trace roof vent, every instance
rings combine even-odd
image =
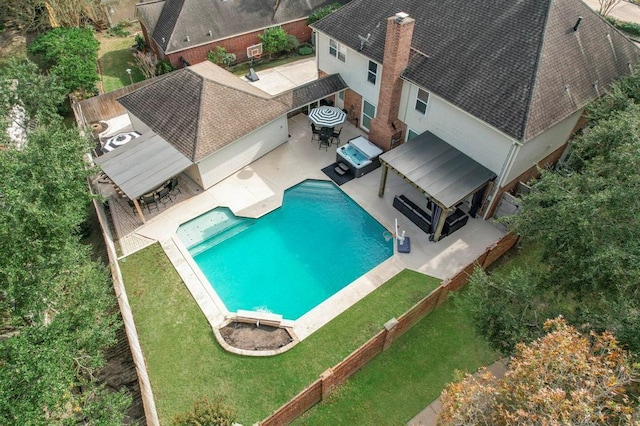
[[[403,12],[399,12],[395,14],[396,20],[396,22],[400,23],[404,21],[409,15],[407,13]]]
[[[208,32],[209,37],[212,37],[212,32],[210,29]]]
[[[372,34],[368,33],[366,38],[362,36],[358,35],[358,37],[360,41],[360,46],[359,51],[362,51],[364,47],[365,43],[367,43],[368,42],[371,35]]]
[[[166,42],[166,41],[165,37],[162,37],[162,43],[165,44]]]
[[[577,31],[580,24],[583,18],[582,16],[579,16],[573,28],[574,33],[576,31]]]
[[[185,41],[186,39],[186,42],[190,42],[190,38],[187,34]]]

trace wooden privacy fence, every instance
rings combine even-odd
[[[147,79],[104,94],[79,101],[76,100],[74,96],[70,96],[72,108],[77,122],[81,128],[85,128],[95,122],[107,120],[127,113],[127,111],[116,99],[130,93],[137,89],[146,85],[153,81],[153,79]]]
[[[462,288],[468,281],[470,275],[476,267],[487,268],[507,251],[517,243],[519,237],[510,232],[484,251],[476,260],[468,265],[455,275],[443,281],[439,287],[417,303],[397,319],[393,318],[387,322],[382,330],[339,363],[323,372],[318,379],[260,423],[263,426],[282,425],[287,424],[316,404],[327,398],[333,389],[343,383],[352,375],[380,353],[387,349],[393,342],[434,309],[445,301],[449,292],[456,291]]]
[[[137,374],[146,421],[146,425],[159,426],[159,422],[146,365],[138,337],[130,305],[129,304],[117,258],[114,241],[109,228],[105,211],[102,204],[95,198],[93,202],[101,227],[109,259],[115,293],[118,303],[123,321],[124,328],[132,355]]]

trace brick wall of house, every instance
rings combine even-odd
[[[218,46],[225,48],[228,53],[235,53],[237,61],[243,61],[248,59],[246,49],[250,46],[255,45],[260,43],[258,36],[262,34],[264,30],[261,30],[194,47],[167,55],[167,58],[173,66],[182,67],[182,57],[192,65],[207,60],[207,55],[209,51],[213,50]],[[306,18],[282,25],[283,29],[289,34],[296,36],[300,43],[305,43],[309,41],[311,37],[311,29],[306,24]]]
[[[361,114],[362,104],[362,96],[350,89],[346,89],[345,94],[344,103],[344,107],[347,111],[348,116],[348,120],[353,126],[359,127],[360,123],[359,122]]]

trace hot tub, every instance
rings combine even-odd
[[[349,140],[347,144],[337,148],[336,153],[336,161],[346,164],[355,177],[359,177],[379,167],[380,165],[379,156],[383,151],[374,144],[362,136],[357,137]]]

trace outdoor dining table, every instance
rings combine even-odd
[[[317,126],[329,127],[332,128],[336,126],[345,122],[346,118],[346,113],[342,110],[336,107],[330,106],[321,106],[311,110],[308,115],[309,120]]]

